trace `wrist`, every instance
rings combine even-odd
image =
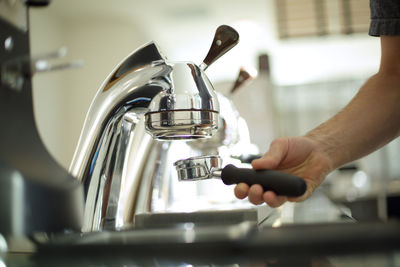
[[[314,144],[315,149],[315,153],[320,154],[320,157],[324,159],[324,162],[326,166],[328,173],[339,167],[343,164],[341,159],[337,150],[339,146],[339,142],[333,138],[329,136],[318,131],[318,128],[307,133],[304,137]],[[340,155],[346,155],[345,151],[344,153]]]

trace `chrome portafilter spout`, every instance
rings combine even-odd
[[[278,195],[282,195],[296,197],[303,195],[306,190],[306,183],[302,178],[281,172],[272,170],[260,170],[260,171],[247,168],[238,168],[230,164],[221,169],[222,162],[219,156],[212,155],[210,156],[205,156],[193,157],[176,161],[174,165],[177,171],[179,181],[194,181],[215,178],[220,178],[224,184],[229,185],[241,183],[245,183],[250,186],[256,184],[261,185],[265,191],[273,191]]]

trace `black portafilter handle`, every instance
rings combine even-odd
[[[303,195],[305,192],[307,187],[305,182],[302,178],[292,175],[277,171],[271,170],[255,170],[248,168],[238,168],[233,165],[229,164],[222,169],[221,174],[221,178],[223,182],[227,185],[242,183],[246,183],[250,186],[255,184],[259,184],[263,187],[264,191],[274,191],[278,195],[283,195],[287,196],[296,197]]]

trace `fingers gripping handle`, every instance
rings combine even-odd
[[[306,184],[304,180],[296,176],[277,171],[271,170],[262,170],[258,171],[251,169],[242,168],[238,168],[232,165],[227,165],[222,169],[221,176],[223,182],[228,185],[240,183],[245,183],[250,186],[254,184],[260,184],[264,189],[264,191],[274,191],[278,195],[282,195],[295,197],[300,196],[304,194],[306,190]]]

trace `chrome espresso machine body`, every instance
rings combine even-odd
[[[160,155],[156,156],[152,155],[157,149],[170,144],[169,140],[185,140],[211,137],[218,130],[219,108],[216,92],[204,72],[209,65],[237,44],[239,37],[236,31],[230,27],[223,25],[218,28],[209,52],[200,67],[191,62],[168,62],[153,42],[138,49],[125,59],[109,76],[99,90],[90,107],[69,171],[84,184],[86,204],[85,209],[83,231],[118,230],[132,226],[133,216],[139,212],[145,210],[151,200],[154,180],[149,172],[166,165],[160,162]],[[164,144],[153,140],[164,140]]]

